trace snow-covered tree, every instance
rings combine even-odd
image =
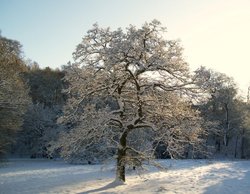
[[[182,49],[177,41],[163,39],[165,30],[158,21],[154,20],[150,23],[146,23],[140,28],[131,25],[125,31],[121,29],[112,31],[108,28],[101,28],[96,24],[88,32],[74,52],[75,63],[64,68],[66,72],[65,79],[69,85],[67,91],[69,98],[64,110],[64,115],[60,120],[70,126],[71,130],[62,134],[57,144],[60,148],[63,156],[69,159],[79,154],[84,160],[95,160],[99,161],[109,156],[116,155],[117,165],[116,176],[118,180],[125,181],[125,169],[127,164],[140,165],[145,160],[150,161],[154,154],[154,150],[160,142],[164,142],[167,146],[167,152],[171,157],[182,156],[191,144],[195,151],[202,142],[201,135],[205,133],[201,126],[202,120],[199,116],[199,113],[191,108],[191,103],[187,100],[193,89],[193,79],[190,75],[187,63],[183,60]]]

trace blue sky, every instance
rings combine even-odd
[[[202,65],[209,67],[233,77],[245,94],[248,86],[250,85],[250,59],[249,55],[250,49],[250,0],[0,0],[0,28],[2,32],[2,36],[20,41],[23,46],[25,56],[39,63],[41,67],[49,66],[55,68],[65,64],[72,59],[72,52],[74,52],[76,46],[87,31],[96,21],[101,26],[107,27],[109,26],[113,29],[120,27],[125,27],[131,24],[139,26],[154,19],[158,19],[169,30],[165,38],[174,39],[180,39],[184,48],[184,55],[192,70]]]

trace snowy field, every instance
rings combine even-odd
[[[123,193],[125,194],[130,193],[165,193],[170,194],[174,193],[189,194],[203,193],[208,194],[246,194],[250,193],[250,161],[219,161],[197,160],[165,160],[159,161],[169,169],[165,171],[159,171],[153,168],[149,168],[139,175],[132,170],[128,172],[127,181],[124,185],[119,185],[113,183],[115,171],[113,165],[70,165],[60,161],[29,159],[13,159],[0,164],[0,194],[12,194],[21,193],[25,194],[52,193],[57,193],[61,194],[68,193],[104,193],[102,194]]]

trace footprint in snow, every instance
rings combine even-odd
[[[167,189],[163,187],[162,187],[158,188],[159,189],[155,192],[162,192],[167,191]]]

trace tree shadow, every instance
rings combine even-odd
[[[250,171],[249,167],[246,171],[246,169],[242,170],[238,164],[236,162],[229,170],[234,171],[234,174],[230,177],[226,177],[222,179],[217,183],[214,185],[207,187],[205,191],[204,190],[204,194],[215,194],[219,193],[236,194],[244,194],[249,193],[250,189]]]
[[[86,191],[78,193],[79,194],[85,194],[97,192],[103,191],[104,192],[106,190],[116,188],[116,187],[124,185],[125,184],[121,181],[118,181],[116,180],[104,186],[99,188],[93,189]],[[107,192],[108,194],[112,194],[112,192]],[[113,193],[115,193],[114,191]]]

